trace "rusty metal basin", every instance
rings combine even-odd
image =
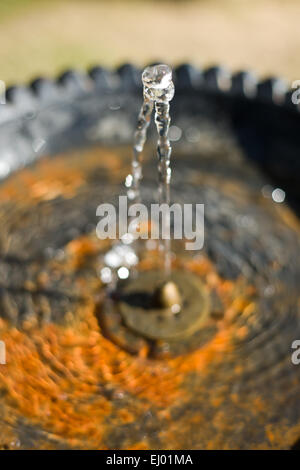
[[[131,155],[130,146],[141,94],[139,70],[127,64],[114,73],[97,66],[87,74],[67,72],[56,81],[38,79],[31,86],[11,88],[7,93],[7,105],[0,105],[0,339],[6,345],[6,364],[0,366],[0,448],[20,449],[287,449],[298,446],[300,435],[300,366],[292,362],[293,342],[300,339],[299,306],[300,258],[300,176],[299,143],[300,113],[280,79],[258,82],[247,72],[231,75],[219,67],[202,71],[187,65],[177,67],[175,74],[176,94],[172,113],[173,167],[172,199],[183,202],[201,202],[205,204],[205,241],[203,251],[189,256],[180,253],[175,268],[194,274],[205,287],[212,306],[200,332],[168,346],[162,341],[150,342],[130,331],[105,313],[104,290],[99,277],[101,255],[109,246],[95,237],[96,208],[100,203],[115,200],[128,173]],[[145,197],[155,193],[156,173],[152,139],[145,152]],[[157,253],[148,251],[140,269],[156,269],[159,263]],[[283,202],[278,201],[276,189],[286,196]]]

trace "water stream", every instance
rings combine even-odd
[[[158,135],[157,147],[158,169],[158,199],[159,205],[170,205],[170,189],[171,171],[170,164],[171,148],[168,133],[170,124],[169,103],[174,96],[174,85],[172,81],[172,71],[170,67],[163,64],[153,66],[146,67],[142,75],[144,101],[139,114],[133,141],[133,155],[131,167],[131,174],[127,175],[125,182],[129,207],[142,202],[141,197],[141,181],[143,176],[142,167],[142,155],[147,136],[147,130],[150,124],[153,110],[155,108],[155,123]],[[121,273],[125,278],[129,273],[129,268],[133,269],[138,259],[138,228],[131,219],[131,232],[125,234],[120,239],[105,256],[105,263],[111,268],[122,268],[125,260],[125,269]],[[170,214],[168,210],[162,211],[161,224],[159,231],[159,241],[158,246],[163,258],[163,267],[166,277],[170,274],[171,266],[171,247],[170,236],[163,236],[170,234]],[[104,275],[109,281],[111,277],[106,269]]]

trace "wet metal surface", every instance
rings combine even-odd
[[[0,448],[207,449],[290,448],[300,444],[300,368],[291,362],[292,342],[300,338],[299,309],[300,252],[299,245],[300,183],[299,137],[300,119],[299,110],[276,78],[258,83],[247,71],[231,76],[218,67],[201,71],[185,64],[175,70],[176,95],[172,104],[172,125],[168,134],[175,150],[172,159],[172,202],[205,203],[205,238],[203,251],[187,254],[179,242],[174,243],[173,268],[185,273],[192,273],[206,289],[210,304],[210,315],[196,333],[179,341],[150,340],[132,333],[117,316],[107,315],[105,290],[100,278],[104,254],[111,245],[96,238],[96,208],[102,202],[116,202],[130,169],[132,136],[140,104],[139,71],[127,64],[114,74],[97,66],[88,74],[66,73],[57,81],[37,79],[30,88],[19,87],[9,90],[6,104],[0,110],[0,340],[5,341],[7,365],[0,365]],[[156,163],[152,162],[154,141],[146,151],[145,180],[143,199],[150,203],[156,190]],[[142,272],[162,268],[159,253],[147,245],[138,268]]]
[[[205,203],[205,243],[202,251],[188,254],[179,246],[175,246],[177,257],[173,262],[175,268],[197,276],[208,292],[213,313],[201,334],[191,335],[173,355],[172,346],[160,341],[150,344],[141,337],[128,338],[128,330],[120,334],[118,323],[114,339],[105,332],[98,316],[103,312],[105,295],[99,275],[102,254],[108,249],[109,242],[96,239],[96,208],[100,203],[114,200],[130,167],[130,152],[128,147],[98,148],[46,159],[11,176],[0,188],[1,247],[0,270],[0,338],[6,342],[7,364],[0,366],[0,416],[2,423],[0,443],[3,448],[72,448],[129,449],[157,448],[168,449],[197,448],[290,448],[300,436],[300,369],[291,362],[291,343],[300,337],[299,308],[300,250],[298,217],[286,202],[274,202],[267,178],[247,160],[237,142],[224,133],[213,134],[215,127],[208,127],[201,141],[197,141],[196,130],[190,129],[191,143],[178,144],[174,157],[172,198],[174,202]],[[160,267],[159,253],[146,249],[138,269],[145,271]],[[147,149],[145,196],[150,201],[156,184]]]

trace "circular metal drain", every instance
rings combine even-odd
[[[152,270],[139,273],[137,278],[126,282],[120,282],[116,290],[112,295],[112,299],[106,302],[99,315],[99,321],[105,335],[111,340],[132,353],[138,354],[146,348],[152,357],[160,357],[165,354],[172,355],[181,354],[201,345],[210,338],[215,331],[211,308],[212,304],[208,291],[203,283],[198,277],[187,271],[174,270],[168,277],[168,283],[172,283],[178,289],[181,301],[179,311],[174,312],[170,307],[160,305],[158,295],[164,287],[164,276],[162,271],[156,270]],[[190,341],[193,336],[195,341]]]
[[[151,305],[151,299],[153,294],[163,281],[163,272],[153,270],[139,274],[138,279],[127,283],[121,290],[119,294],[119,301],[114,303],[114,307],[119,311],[124,322],[128,328],[146,338],[154,340],[173,340],[188,336],[192,334],[199,329],[209,314],[209,298],[206,289],[199,279],[189,273],[177,271],[173,271],[168,279],[176,284],[180,292],[182,301],[181,309],[178,313],[172,314],[168,308],[159,308]]]

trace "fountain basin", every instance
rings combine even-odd
[[[174,449],[193,448],[292,448],[300,437],[299,372],[291,360],[292,342],[300,338],[299,309],[299,174],[298,139],[300,123],[299,111],[278,79],[258,82],[248,73],[231,75],[218,68],[201,71],[188,66],[180,66],[175,73],[176,94],[172,106],[172,201],[205,204],[205,242],[202,252],[188,254],[175,244],[176,268],[196,276],[208,291],[209,301],[214,307],[201,333],[181,342],[175,352],[160,337],[154,348],[143,335],[129,336],[114,323],[105,334],[102,320],[104,291],[100,276],[101,256],[110,244],[96,239],[96,206],[118,197],[130,165],[132,135],[140,103],[139,71],[131,66],[125,66],[115,73],[96,67],[88,75],[68,71],[56,81],[38,80],[29,87],[8,89],[6,106],[0,106],[0,172],[2,176],[0,191],[0,213],[2,224],[0,241],[1,307],[0,338],[6,342],[7,364],[0,367],[1,390],[0,415],[5,425],[1,445],[10,447],[131,449],[136,448]],[[156,185],[156,163],[153,159],[154,140],[145,149],[144,199],[151,202]],[[160,261],[154,250],[148,249],[141,270],[157,269]],[[150,137],[154,138],[154,129],[150,127]]]

